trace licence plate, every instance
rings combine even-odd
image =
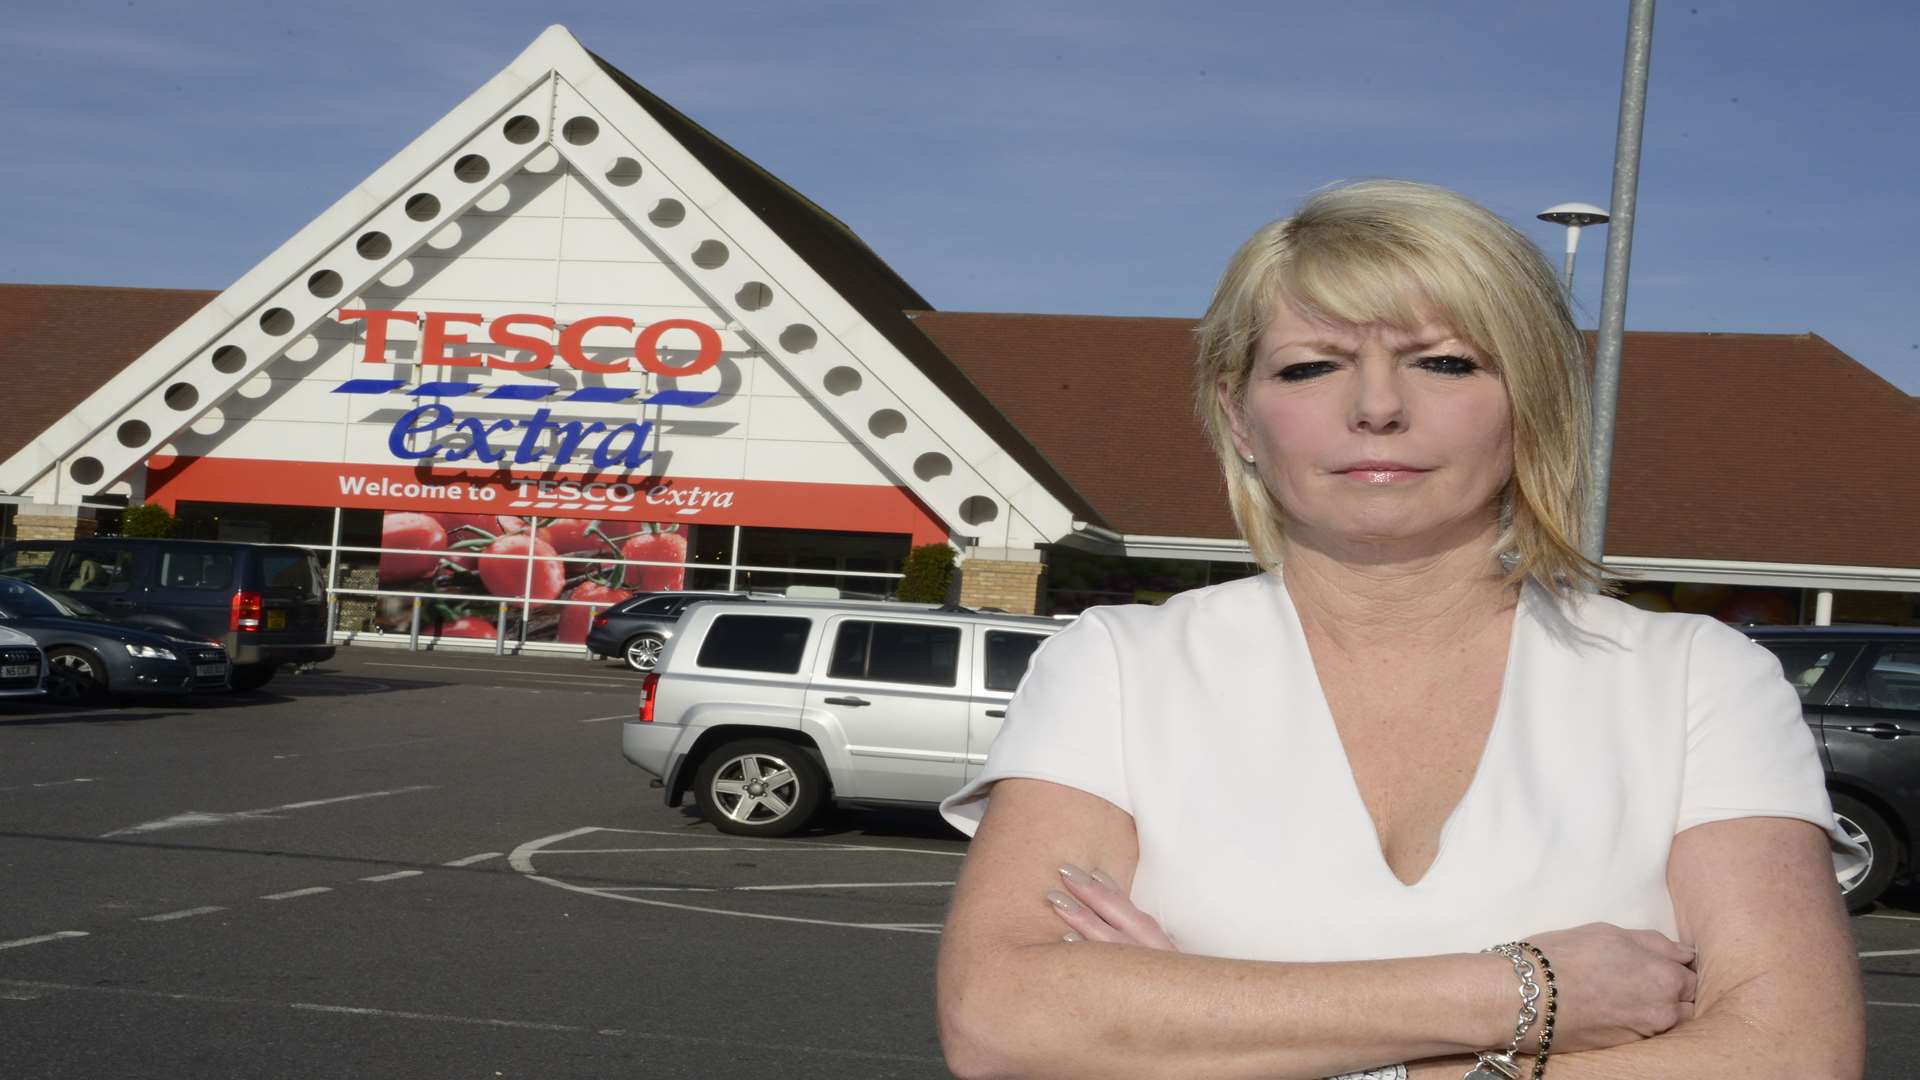
[[[285,611],[267,611],[266,628],[270,630],[280,630],[285,629],[287,622],[287,615]]]
[[[35,665],[6,665],[0,667],[0,678],[26,678],[35,676],[40,672]]]
[[[227,672],[227,665],[220,663],[196,664],[194,670],[196,676],[224,676]]]

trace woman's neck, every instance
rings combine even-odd
[[[1490,553],[1495,535],[1490,531],[1441,550],[1398,556],[1340,554],[1312,544],[1290,543],[1280,573],[1302,622],[1324,640],[1345,652],[1356,653],[1452,641],[1484,628],[1515,605],[1519,589],[1505,583],[1498,560]]]

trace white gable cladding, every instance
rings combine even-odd
[[[331,392],[348,378],[499,382],[722,391],[699,408],[549,402],[554,420],[654,421],[651,470],[679,476],[895,485],[909,489],[958,535],[1012,547],[1067,536],[1072,515],[614,83],[563,29],[555,27],[440,123],[14,458],[0,465],[0,489],[68,503],[106,487],[154,453],[337,462],[393,461],[386,442],[393,418],[419,402],[399,393],[380,398]],[[723,362],[702,375],[676,380],[640,372],[595,377],[562,367],[527,373],[361,362],[365,329],[338,321],[335,308],[547,315],[563,326],[590,316],[624,315],[638,324],[691,318],[721,330]],[[633,333],[600,328],[584,338],[590,356],[610,358],[633,353]],[[462,415],[531,416],[533,402],[466,399]],[[411,360],[419,329],[395,323],[386,355]],[[692,354],[692,334],[671,330],[661,341],[663,360]],[[479,327],[460,326],[477,343],[486,339]]]

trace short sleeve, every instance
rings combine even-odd
[[[1090,610],[1035,651],[1027,674],[1008,704],[1004,725],[990,749],[984,769],[977,778],[941,804],[941,813],[950,824],[971,836],[984,816],[991,786],[1001,779],[1023,778],[1044,780],[1085,791],[1132,813],[1126,792],[1121,739],[1122,717],[1120,670],[1113,638],[1098,612]]]
[[[1827,832],[1837,874],[1865,864],[1865,853],[1836,826],[1814,737],[1803,717],[1800,702],[1773,653],[1732,628],[1704,619],[1693,639],[1688,672],[1687,705],[1688,730],[1682,793],[1675,832],[1710,822],[1748,817],[1783,817],[1809,821]]]

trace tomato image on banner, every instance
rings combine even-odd
[[[377,579],[382,590],[423,594],[420,625],[423,636],[494,639],[501,600],[507,601],[504,630],[506,638],[583,644],[594,615],[640,591],[669,591],[684,588],[688,537],[679,525],[582,518],[537,518],[457,512],[385,511],[381,547],[410,550],[381,552]],[[411,625],[411,601],[403,597],[383,598],[376,621],[386,632],[407,633]],[[629,560],[663,565],[631,566],[608,560]],[[529,612],[522,599],[535,602]]]

